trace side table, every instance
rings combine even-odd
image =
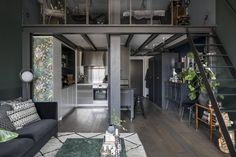
[[[198,122],[200,121],[208,125],[209,125],[209,131],[210,141],[212,142],[213,126],[214,126],[213,123],[213,117],[214,109],[210,107],[205,106],[198,104],[195,105],[196,109],[196,128],[197,130],[199,126]],[[209,112],[209,117],[210,115],[209,122],[205,121],[201,118],[199,118],[199,109],[201,108]]]

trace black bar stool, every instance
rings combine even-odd
[[[141,109],[141,112],[144,118],[146,118],[145,111],[144,112],[143,100],[142,102],[143,97],[139,96],[136,96],[135,99],[134,111],[136,115],[136,109],[137,107]],[[135,118],[135,115],[134,116]]]

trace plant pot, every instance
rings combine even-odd
[[[207,92],[207,91],[203,92],[202,92],[199,94],[198,101],[200,104],[206,106],[209,102],[209,96]]]

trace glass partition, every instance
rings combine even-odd
[[[86,10],[86,0],[67,0],[66,5],[67,5],[66,10],[67,8],[66,23],[69,24],[86,24],[86,17],[87,19]]]
[[[121,8],[120,15],[121,20],[120,23],[123,24],[130,24],[131,22],[131,21],[130,17],[132,13],[131,14],[131,10],[130,3],[131,5],[131,0],[120,0],[121,5],[120,3]]]
[[[108,24],[108,0],[89,0],[88,4],[89,14],[89,24]]]
[[[116,5],[113,3],[111,3],[111,0],[23,0],[22,11],[22,18],[23,24],[86,24],[109,24],[109,14],[112,7],[109,5]],[[173,11],[172,5],[171,1],[161,0],[163,1],[151,0],[120,0],[120,23],[123,24],[169,24],[173,21],[171,16]]]
[[[151,24],[152,11],[151,8],[151,0],[132,0],[131,3],[132,12],[131,15],[132,20],[132,24]]]
[[[170,19],[171,21],[171,13],[170,8],[171,10],[171,4],[167,1],[164,3],[158,3],[154,1],[153,0],[151,7],[152,5],[152,24],[171,24]]]
[[[41,24],[41,11],[42,13],[41,3],[37,0],[22,0],[22,24]]]

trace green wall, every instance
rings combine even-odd
[[[21,69],[21,0],[1,0],[0,11],[0,17],[1,21],[0,28],[0,100],[16,98],[15,97],[21,96],[21,82],[18,76]]]
[[[226,50],[235,66],[236,66],[236,16],[233,12],[228,6],[225,1],[226,0],[217,0],[216,9],[216,14],[217,32],[218,34],[225,47]],[[234,0],[229,0],[229,1],[236,10],[236,1]]]

